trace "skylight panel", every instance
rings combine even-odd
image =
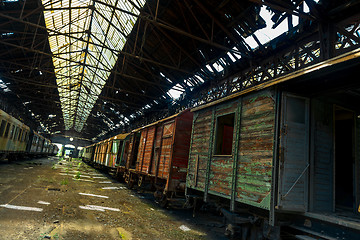
[[[139,14],[138,10],[132,6],[129,0],[103,0],[94,2],[89,0],[67,0],[52,2],[43,0],[45,22],[49,33],[49,42],[51,50],[54,56],[53,61],[58,87],[61,105],[63,113],[66,131],[73,128],[80,133],[89,115],[117,60],[117,54],[123,47],[126,41],[126,37],[131,31],[137,19],[135,16],[116,10],[120,8],[135,14]],[[145,4],[145,0],[137,0],[136,2],[140,4],[140,8]],[[62,10],[50,10],[55,8],[62,8]],[[114,8],[107,6],[107,4],[114,6]],[[90,5],[94,5],[94,11]],[[91,90],[89,93],[87,89]]]

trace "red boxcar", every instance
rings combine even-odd
[[[125,157],[117,170],[124,173],[125,180],[130,186],[136,183],[141,186],[144,182],[152,183],[156,187],[159,198],[165,200],[173,193],[184,193],[187,170],[193,115],[188,109],[179,113],[138,129],[133,130],[128,140]]]

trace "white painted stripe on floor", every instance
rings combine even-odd
[[[50,203],[48,202],[43,201],[39,201],[36,203],[46,205],[50,205]]]
[[[116,187],[103,187],[102,189],[107,190],[105,189],[117,190],[122,188]]]
[[[19,210],[34,211],[40,212],[44,210],[41,208],[32,207],[20,206],[13,205],[7,204],[2,204],[4,205],[0,205],[0,207],[2,207],[6,208]]]
[[[101,206],[93,205],[85,205],[88,207],[92,207],[93,208],[106,210],[115,211],[120,211],[120,209],[116,208],[105,207]]]
[[[81,179],[71,178],[74,180],[79,181],[83,181],[90,182],[94,183],[94,181],[85,179]]]
[[[83,193],[78,193],[81,195],[90,196],[102,198],[110,198],[107,196],[97,195],[93,194]]]
[[[91,178],[93,178],[91,176],[80,174],[80,177]]]
[[[98,183],[103,183],[106,184],[104,183],[109,184],[113,182],[110,181],[103,181]]]
[[[79,208],[89,210],[93,210],[100,211],[104,212],[106,210],[99,208],[95,208],[87,206],[79,206]]]
[[[95,180],[95,178],[98,179],[106,179],[106,177],[93,177]]]

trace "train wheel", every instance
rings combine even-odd
[[[158,190],[154,192],[154,196],[156,201],[162,208],[166,208],[168,206],[169,202],[167,196],[167,195],[162,192]]]

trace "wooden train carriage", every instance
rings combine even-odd
[[[155,185],[162,195],[171,192],[176,192],[183,191],[185,187],[186,173],[188,158],[191,132],[192,118],[193,114],[188,110],[184,111],[141,128],[133,131],[129,140],[129,151],[124,155],[127,155],[127,172],[125,180],[129,183],[136,180],[140,186],[144,180],[148,180],[155,184]]]
[[[108,146],[109,139],[106,139],[96,144],[95,153],[93,161],[98,164],[101,165],[105,165],[105,159],[106,153]]]
[[[348,67],[352,70],[329,74],[322,71],[265,89],[241,92],[233,95],[193,109],[194,117],[186,186],[187,197],[202,197],[204,201],[220,203],[223,212],[228,220],[248,227],[250,219],[257,219],[257,226],[274,226],[280,223],[290,223],[291,229],[314,236],[324,239],[358,239],[360,235],[360,125],[359,84],[357,80],[351,77],[351,72],[358,72],[358,66],[336,65],[340,69]]]
[[[120,160],[121,158],[122,160],[122,155],[124,154],[124,150],[125,144],[124,144],[126,137],[130,134],[119,134],[109,139],[109,141],[107,150],[106,154],[105,165],[106,166],[110,168],[116,168],[118,164],[119,166]]]
[[[44,138],[44,141],[43,146],[41,151],[44,155],[48,155],[50,153],[50,149],[51,141],[48,139]]]
[[[187,180],[187,193],[202,192],[205,201],[208,201],[209,195],[216,196],[230,200],[233,210],[235,202],[239,202],[266,209],[270,209],[270,202],[273,160],[275,116],[275,100],[274,91],[269,90],[259,92],[206,107],[194,109],[194,117]]]
[[[29,127],[24,124],[15,118],[0,109],[0,151],[2,153],[22,153],[26,151],[26,144],[28,140],[30,130]]]
[[[94,158],[95,152],[96,144],[92,144],[92,145],[85,147],[84,154],[82,158],[84,161],[88,162],[92,162]]]

